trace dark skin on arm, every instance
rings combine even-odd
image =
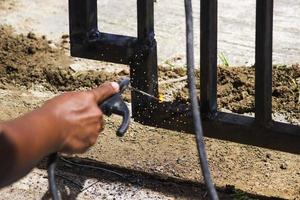
[[[0,123],[0,188],[9,185],[27,174],[42,158],[55,152],[67,153],[69,154],[85,152],[88,148],[95,144],[99,133],[104,128],[103,119],[103,114],[97,105],[112,95],[119,91],[119,87],[117,83],[106,83],[99,87],[91,91],[66,93],[48,101],[40,108],[11,121]]]

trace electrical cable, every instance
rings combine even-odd
[[[211,177],[205,148],[202,124],[200,112],[200,108],[197,96],[196,88],[195,84],[194,65],[194,44],[193,21],[192,4],[191,0],[185,0],[186,27],[186,43],[187,65],[188,77],[189,93],[189,97],[191,101],[193,118],[194,129],[196,133],[197,146],[202,172],[208,192],[209,196],[211,200],[217,200],[219,199]]]
[[[48,158],[48,173],[49,189],[51,193],[52,197],[53,200],[61,200],[61,197],[58,189],[57,186],[55,179],[55,171],[57,163],[58,155],[57,153],[52,153]]]
[[[83,168],[87,168],[96,170],[100,170],[106,172],[116,175],[124,179],[128,178],[124,175],[120,173],[107,169],[99,167],[91,166],[92,165],[79,164],[68,160],[62,157],[60,157],[60,161],[61,159],[62,161],[71,165]]]
[[[67,180],[67,181],[71,182],[77,186],[78,186],[78,184],[67,178],[61,175],[59,175],[55,174],[56,164],[57,166],[57,160],[59,159],[64,162],[70,165],[76,166],[82,168],[87,168],[96,170],[100,170],[106,172],[116,175],[124,179],[127,179],[127,176],[117,172],[107,169],[99,167],[97,167],[89,165],[81,164],[70,161],[62,157],[58,156],[58,155],[56,152],[55,154],[51,154],[48,159],[48,177],[50,190],[53,200],[61,200],[61,197],[59,193],[55,179],[56,176],[60,177]],[[81,192],[87,189],[96,183],[96,182],[92,184],[81,190]]]

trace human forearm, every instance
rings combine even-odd
[[[53,129],[55,128],[48,125],[56,123],[52,122],[51,124],[51,117],[47,116],[41,114],[41,109],[37,109],[39,110],[34,111],[14,120],[6,122],[1,124],[2,130],[2,135],[1,142],[3,147],[0,152],[0,158],[1,162],[0,171],[0,187],[11,183],[23,176],[27,173],[45,156],[49,154],[58,150],[60,144],[58,135],[54,135],[58,132]]]
[[[96,143],[100,131],[103,130],[103,114],[97,105],[102,102],[107,98],[119,91],[119,85],[116,83],[106,83],[101,86],[90,91],[82,92],[72,92],[63,94],[48,101],[40,108],[21,117],[4,123],[0,123],[0,131],[2,130],[0,137],[0,188],[11,183],[24,175],[28,172],[45,156],[57,151],[64,153],[83,153],[90,147]]]

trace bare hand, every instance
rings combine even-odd
[[[66,93],[50,100],[41,108],[41,111],[50,117],[49,123],[52,123],[52,126],[55,126],[55,131],[59,138],[58,151],[65,153],[83,153],[90,147],[96,143],[98,135],[104,128],[103,118],[103,114],[97,105],[112,95],[118,92],[119,88],[118,83],[106,83],[99,87],[91,91],[83,92],[76,92]]]

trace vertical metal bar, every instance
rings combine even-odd
[[[141,75],[137,78],[141,81],[138,88],[152,95],[157,96],[158,94],[158,79],[157,56],[157,44],[155,39],[154,28],[154,0],[137,0],[137,4],[138,34],[138,39],[140,43],[145,49],[142,50],[145,55],[143,55],[143,60],[140,66],[136,69],[136,73]]]
[[[130,66],[131,72],[131,82],[132,86],[148,93],[157,97],[158,93],[158,83],[157,60],[157,45],[154,36],[154,0],[137,0],[138,36],[138,45],[136,54],[134,57]],[[141,113],[138,114],[141,101],[142,102],[146,103],[151,100],[135,92],[132,92],[132,106],[133,118],[137,115],[141,115]]]
[[[137,10],[138,30],[138,39],[146,41],[148,39],[154,39],[154,1],[152,0],[137,0]]]
[[[140,43],[146,48],[146,54],[143,60],[143,64],[139,68],[141,69],[136,69],[136,73],[142,75],[137,78],[142,80],[142,85],[138,86],[140,89],[153,95],[157,95],[157,56],[157,45],[155,40],[154,27],[154,0],[137,0],[137,4],[138,32],[138,39]]]
[[[255,115],[256,121],[259,125],[266,126],[270,125],[272,118],[272,60],[273,20],[273,0],[257,0],[256,2],[257,6],[256,11],[256,43],[255,68],[256,72],[255,73],[256,77],[255,84]]]
[[[218,13],[217,4],[217,0],[201,0],[201,9],[200,32],[201,48],[200,52],[201,52],[200,58],[201,58],[200,62],[201,84],[201,111],[207,116],[214,116],[217,111],[217,19]]]
[[[98,30],[97,19],[97,0],[69,0],[69,24],[70,32],[71,44],[78,43],[82,43],[88,39],[88,33],[93,30]]]

